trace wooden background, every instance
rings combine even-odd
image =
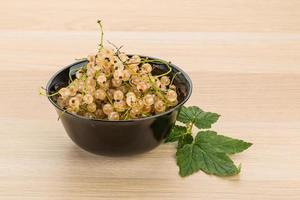
[[[226,199],[230,200],[271,199],[300,200],[300,21],[300,1],[296,0],[164,0],[103,1],[99,0],[53,0],[49,1],[21,0],[1,1],[0,9],[0,88],[0,199],[7,200],[61,199],[65,200],[90,199],[161,199],[165,200],[184,199]],[[39,86],[44,85],[55,71],[79,58],[96,51],[98,39],[97,25],[95,21],[99,18],[104,19],[105,37],[118,45],[124,45],[127,52],[153,56],[168,60],[180,66],[190,74],[194,84],[193,94],[188,104],[201,106],[204,110],[221,113],[222,117],[214,129],[227,135],[244,139],[255,143],[249,150],[233,157],[237,163],[242,163],[242,173],[238,176],[227,178],[217,178],[200,172],[190,177],[182,179],[178,175],[178,169],[174,159],[175,149],[173,145],[163,145],[148,153],[132,157],[114,158],[92,155],[80,149],[71,142],[60,123],[56,121],[57,116],[47,99],[37,95]]]

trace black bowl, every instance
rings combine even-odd
[[[58,106],[52,97],[47,98],[54,105],[66,131],[71,139],[80,147],[88,151],[96,154],[116,156],[137,154],[151,150],[159,145],[167,135],[174,124],[180,107],[188,100],[191,95],[192,89],[192,83],[188,75],[178,67],[170,63],[172,70],[170,74],[171,78],[175,73],[179,72],[174,79],[174,83],[177,88],[179,103],[173,108],[163,113],[148,117],[137,119],[119,121],[115,121],[91,119],[86,118],[66,112],[62,114],[63,110]],[[46,88],[48,95],[67,85],[69,80],[69,69],[79,68],[86,64],[86,59],[72,64],[64,68],[55,74],[49,81]],[[167,71],[167,66],[163,64],[153,64],[155,67],[153,73],[156,74],[160,74]],[[150,59],[157,59],[148,57],[147,58]]]

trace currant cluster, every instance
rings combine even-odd
[[[62,109],[71,113],[90,118],[96,119],[123,120],[140,118],[149,116],[164,112],[178,104],[176,86],[172,83],[176,74],[170,79],[170,73],[172,70],[168,63],[158,60],[145,59],[135,55],[130,57],[115,46],[116,50],[103,47],[103,31],[101,21],[97,21],[101,29],[100,43],[98,51],[96,55],[90,55],[85,59],[89,62],[84,66],[75,72],[75,77],[69,74],[70,80],[69,85],[60,89],[56,93],[48,95],[52,97]],[[163,74],[157,75],[152,75],[154,64],[163,64],[167,66],[169,70]]]
[[[156,76],[152,74],[153,67],[150,63],[158,63],[160,60],[153,60],[143,59],[136,55],[129,57],[124,53],[116,52],[112,49],[102,47],[96,55],[91,55],[87,57],[88,63],[83,67],[77,71],[75,79],[71,81],[69,85],[60,89],[55,98],[58,105],[62,108],[71,113],[91,118],[99,119],[120,120],[132,119],[144,117],[164,112],[168,109],[175,106],[178,102],[177,98],[176,87],[171,81],[167,73]]]

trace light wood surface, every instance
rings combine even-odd
[[[129,1],[72,0],[65,1],[1,0],[0,9],[0,59],[2,63],[0,69],[0,199],[9,200],[60,199],[64,200],[91,199],[161,199],[165,200],[186,199],[225,199],[232,200],[269,199],[278,199],[300,200],[300,19],[300,0],[238,0],[182,1],[178,0],[154,1],[139,0]],[[236,177],[220,178],[206,175],[200,172],[188,178],[180,178],[174,157],[175,146],[165,144],[148,153],[131,157],[114,158],[93,155],[80,149],[71,142],[60,123],[56,121],[57,115],[47,99],[37,95],[39,86],[45,85],[50,76],[64,66],[96,50],[98,36],[96,20],[101,17],[104,21],[106,39],[124,47],[127,52],[149,55],[171,61],[186,70],[192,78],[194,85],[193,95],[187,105],[198,105],[205,110],[221,113],[222,117],[214,129],[230,136],[244,139],[255,143],[249,150],[233,157],[236,163],[242,163],[242,173]]]

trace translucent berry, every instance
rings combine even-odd
[[[73,97],[69,99],[69,103],[68,101],[70,107],[75,108],[79,108],[80,104],[80,100],[76,97]]]
[[[136,55],[134,55],[129,59],[131,60],[135,63],[140,63],[141,61],[141,60],[140,56]]]
[[[77,94],[78,88],[76,85],[71,85],[69,86],[70,96],[75,96]]]
[[[152,66],[148,63],[144,63],[141,67],[141,71],[144,73],[151,73],[152,69]]]
[[[124,76],[124,71],[122,70],[118,70],[114,71],[113,78],[114,76],[114,79],[118,80],[122,80]]]
[[[92,68],[87,69],[87,72],[86,73],[88,77],[92,77],[93,78],[94,77],[96,73],[96,69],[94,67]]]
[[[93,77],[89,77],[87,78],[85,84],[86,82],[86,86],[96,87],[96,82],[94,78]]]
[[[119,117],[119,113],[115,112],[111,112],[108,116],[108,119],[111,120],[119,120],[120,116]]]
[[[105,90],[101,89],[97,89],[94,94],[95,98],[103,101],[103,99],[104,101],[106,97],[106,93]]]
[[[93,113],[87,112],[85,114],[84,112],[84,117],[91,119],[95,118],[95,115]]]
[[[94,86],[86,86],[85,90],[86,92],[87,93],[93,95],[96,89]]]
[[[85,81],[81,80],[78,82],[78,90],[79,92],[83,92],[85,88]]]
[[[91,103],[87,105],[87,110],[92,113],[96,111],[97,107],[95,103]]]
[[[165,85],[166,86],[170,84],[170,78],[166,76],[162,76],[160,79],[161,84]]]
[[[116,88],[121,86],[122,84],[122,80],[120,79],[111,79],[111,82],[112,86]]]
[[[145,92],[148,88],[148,84],[143,81],[142,81],[138,83],[137,86],[138,91],[143,92]]]
[[[168,90],[165,96],[166,96],[167,100],[171,102],[173,102],[177,100],[177,93],[173,90]]]
[[[66,99],[62,97],[58,97],[57,102],[58,106],[62,108],[66,107],[67,105]]]
[[[75,75],[77,79],[80,79],[83,75],[83,71],[81,69],[77,71]]]
[[[80,103],[80,105],[83,99],[83,95],[82,94],[78,94],[74,97],[76,97]]]
[[[108,115],[114,111],[114,109],[112,105],[110,104],[106,104],[102,106],[104,107],[102,109],[105,114]]]
[[[124,96],[123,92],[119,90],[116,90],[113,94],[113,96],[114,100],[118,101],[123,100]]]
[[[95,60],[95,56],[93,55],[89,55],[88,54],[87,59],[89,62],[94,62]]]
[[[149,94],[148,94],[143,97],[143,101],[145,105],[150,106],[154,104],[154,99],[153,95]]]
[[[94,99],[92,95],[90,94],[85,94],[83,97],[83,101],[85,104],[89,104],[93,103]]]
[[[75,114],[79,111],[79,107],[67,107],[67,111],[73,114]]]
[[[178,100],[174,100],[176,101],[169,102],[168,105],[174,107],[172,106],[176,106],[178,104]]]
[[[132,106],[133,103],[136,102],[137,98],[136,100],[136,96],[135,93],[131,92],[128,92],[126,95],[126,102],[128,106]]]
[[[169,85],[169,89],[176,91],[176,87],[173,83],[172,85]]]
[[[141,78],[137,76],[132,76],[131,79],[131,84],[132,82],[135,86],[136,85],[140,82],[141,82]]]
[[[150,105],[145,105],[143,108],[142,112],[148,114],[149,112],[150,114],[152,110],[152,106]]]
[[[105,118],[105,115],[102,109],[97,109],[95,112],[95,114],[96,118],[101,119]]]
[[[126,102],[123,100],[119,100],[121,101],[115,101],[114,104],[114,109],[118,112],[124,112],[126,110],[127,106]]]
[[[131,75],[129,71],[127,70],[123,70],[123,79],[121,80],[126,81],[128,81],[129,80]]]
[[[119,59],[123,62],[125,62],[129,60],[129,57],[124,53],[120,53],[118,56]]]
[[[62,98],[66,98],[70,96],[71,94],[70,90],[67,88],[62,88],[59,90],[59,94],[60,94]]]
[[[154,105],[155,112],[158,113],[164,112],[166,108],[165,103],[161,100],[159,100],[155,102]]]
[[[102,84],[106,82],[107,80],[106,75],[104,73],[100,73],[97,78],[97,82],[98,84]]]

